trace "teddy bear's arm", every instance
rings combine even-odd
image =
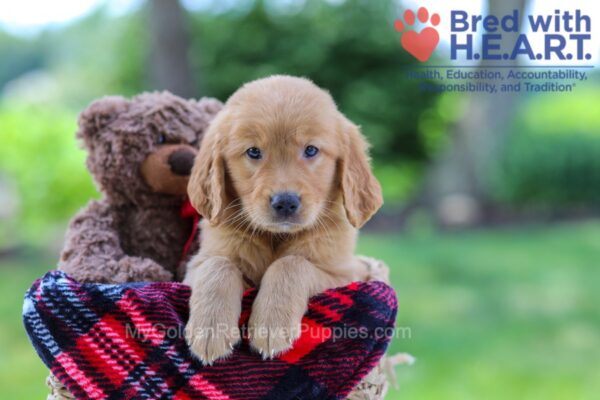
[[[164,281],[173,279],[173,274],[151,259],[127,255],[121,247],[119,236],[114,221],[113,211],[110,206],[100,201],[92,201],[73,218],[69,226],[66,236],[65,243],[60,259],[58,268],[69,274],[77,280],[84,282],[97,282],[118,283],[130,281]]]

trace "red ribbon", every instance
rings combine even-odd
[[[187,197],[180,209],[180,217],[184,219],[192,219],[192,228],[189,236],[183,248],[181,257],[181,261],[184,261],[187,256],[194,241],[195,240],[199,230],[199,223],[201,216],[193,206]]]
[[[180,217],[184,219],[188,219],[193,218],[193,224],[191,232],[189,237],[184,245],[181,257],[181,262],[185,261],[191,247],[199,231],[199,223],[201,216],[193,206],[187,197],[180,209]],[[250,279],[244,274],[243,278],[246,284],[250,287],[256,287],[257,285]]]

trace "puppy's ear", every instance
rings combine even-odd
[[[362,227],[381,206],[383,203],[381,187],[379,183],[372,173],[370,166],[368,152],[368,144],[356,125],[342,116],[341,126],[345,144],[344,154],[341,160],[341,186],[343,197],[344,205],[348,219],[353,226],[357,228]]]
[[[221,142],[222,140],[220,132],[223,128],[223,116],[215,118],[201,142],[199,151],[195,159],[188,184],[188,195],[192,204],[201,215],[205,218],[213,225],[218,224],[222,215],[222,211],[226,205],[225,172],[224,160],[222,155]]]

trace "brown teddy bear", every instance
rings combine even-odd
[[[101,199],[92,201],[75,216],[69,226],[58,267],[81,282],[165,281],[182,278],[185,246],[191,255],[197,250],[198,240],[189,239],[195,229],[193,218],[183,218],[180,214],[186,195],[187,180],[202,136],[209,123],[223,105],[216,99],[185,100],[166,92],[141,94],[129,100],[122,97],[106,97],[94,102],[80,115],[77,135],[88,153],[87,166],[96,181],[98,189],[103,195]]]

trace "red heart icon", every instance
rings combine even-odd
[[[430,27],[426,27],[422,31],[418,33],[415,31],[408,31],[404,32],[401,38],[401,43],[404,49],[420,61],[423,62],[427,61],[436,47],[439,41],[439,35],[436,29]]]

